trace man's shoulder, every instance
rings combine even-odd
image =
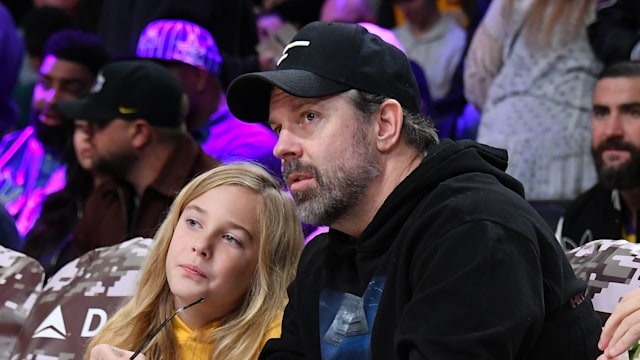
[[[602,186],[597,184],[570,203],[562,219],[558,229],[564,247],[567,249],[573,248],[595,239],[612,238],[618,238],[622,235],[619,229],[619,211],[616,210],[614,199],[615,194],[611,190],[607,189]]]
[[[199,149],[197,154],[195,158],[194,167],[193,165],[191,177],[199,174],[214,168],[222,164],[220,160],[207,154],[203,149]]]
[[[612,190],[606,188],[599,184],[597,184],[592,187],[578,196],[577,198],[570,202],[564,216],[566,223],[566,219],[571,219],[582,214],[594,211],[595,210],[600,211],[606,208],[611,208],[613,205],[612,198],[613,194]]]
[[[447,32],[447,36],[455,37],[458,40],[462,39],[466,40],[466,33],[465,29],[461,26],[459,22],[451,16],[447,15],[441,17],[444,24]]]

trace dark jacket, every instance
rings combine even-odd
[[[333,229],[310,242],[304,250],[296,278],[289,288],[289,302],[285,311],[281,339],[269,340],[260,359],[318,359],[323,358],[354,359],[594,359],[598,353],[597,346],[601,324],[589,300],[584,298],[585,284],[576,278],[553,233],[546,223],[524,199],[522,184],[504,173],[507,163],[506,152],[469,141],[444,141],[392,192],[359,238],[355,239]]]
[[[622,238],[622,231],[624,224],[622,209],[623,204],[617,191],[613,192],[599,184],[596,185],[578,197],[568,206],[562,219],[561,228],[561,238],[563,246],[568,250],[585,244],[593,240],[600,239],[618,239]]]
[[[168,209],[180,189],[194,177],[220,164],[218,160],[212,158],[204,153],[198,144],[189,136],[185,134],[176,148],[177,150],[169,158],[152,184],[145,189],[141,197],[135,196],[135,192],[129,184],[106,181],[94,190],[86,201],[84,215],[76,226],[71,243],[72,257],[76,257],[96,248],[116,244],[137,236],[148,237],[153,237]]]
[[[588,32],[590,43],[595,54],[599,59],[607,65],[617,62],[631,59],[631,54],[633,49],[640,41],[640,1],[636,0],[598,0],[598,8],[595,22],[588,26]]]

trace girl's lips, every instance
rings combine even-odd
[[[85,158],[91,158],[92,156],[92,149],[83,149],[79,151],[79,153],[80,157]]]
[[[207,277],[202,270],[198,267],[194,265],[186,264],[180,266],[187,275],[194,277],[207,278]]]

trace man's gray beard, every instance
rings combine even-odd
[[[316,225],[325,225],[329,226],[342,218],[351,210],[363,201],[368,187],[373,180],[380,172],[379,167],[373,164],[366,166],[362,166],[357,169],[352,169],[348,172],[335,167],[328,171],[323,171],[325,174],[330,171],[332,180],[326,181],[327,176],[320,177],[316,174],[317,187],[300,191],[295,193],[294,197],[297,207],[298,214],[303,222]]]
[[[321,170],[311,165],[294,162],[284,163],[285,175],[297,169],[302,169],[313,174],[317,184],[315,187],[295,192],[293,197],[296,204],[298,214],[302,221],[314,225],[324,225],[329,226],[341,219],[362,202],[372,181],[380,174],[381,170],[374,152],[366,140],[366,133],[364,129],[359,129],[356,134],[356,141],[352,149],[353,153],[344,157],[345,161],[335,163],[335,165],[327,169]]]

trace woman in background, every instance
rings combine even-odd
[[[68,246],[74,226],[82,216],[85,202],[92,190],[107,177],[93,170],[93,150],[89,141],[89,124],[85,121],[75,121],[64,125],[68,127],[68,141],[63,154],[63,160],[66,166],[66,186],[61,190],[51,194],[43,201],[42,209],[38,219],[25,238],[24,253],[40,261],[48,278],[71,258]]]
[[[594,184],[596,178],[591,156],[591,95],[601,66],[590,48],[586,28],[595,18],[595,0],[493,0],[485,16],[476,31],[465,61],[465,95],[482,113],[478,133],[478,141],[509,150],[509,164],[507,171],[523,183],[528,200],[570,200]]]

